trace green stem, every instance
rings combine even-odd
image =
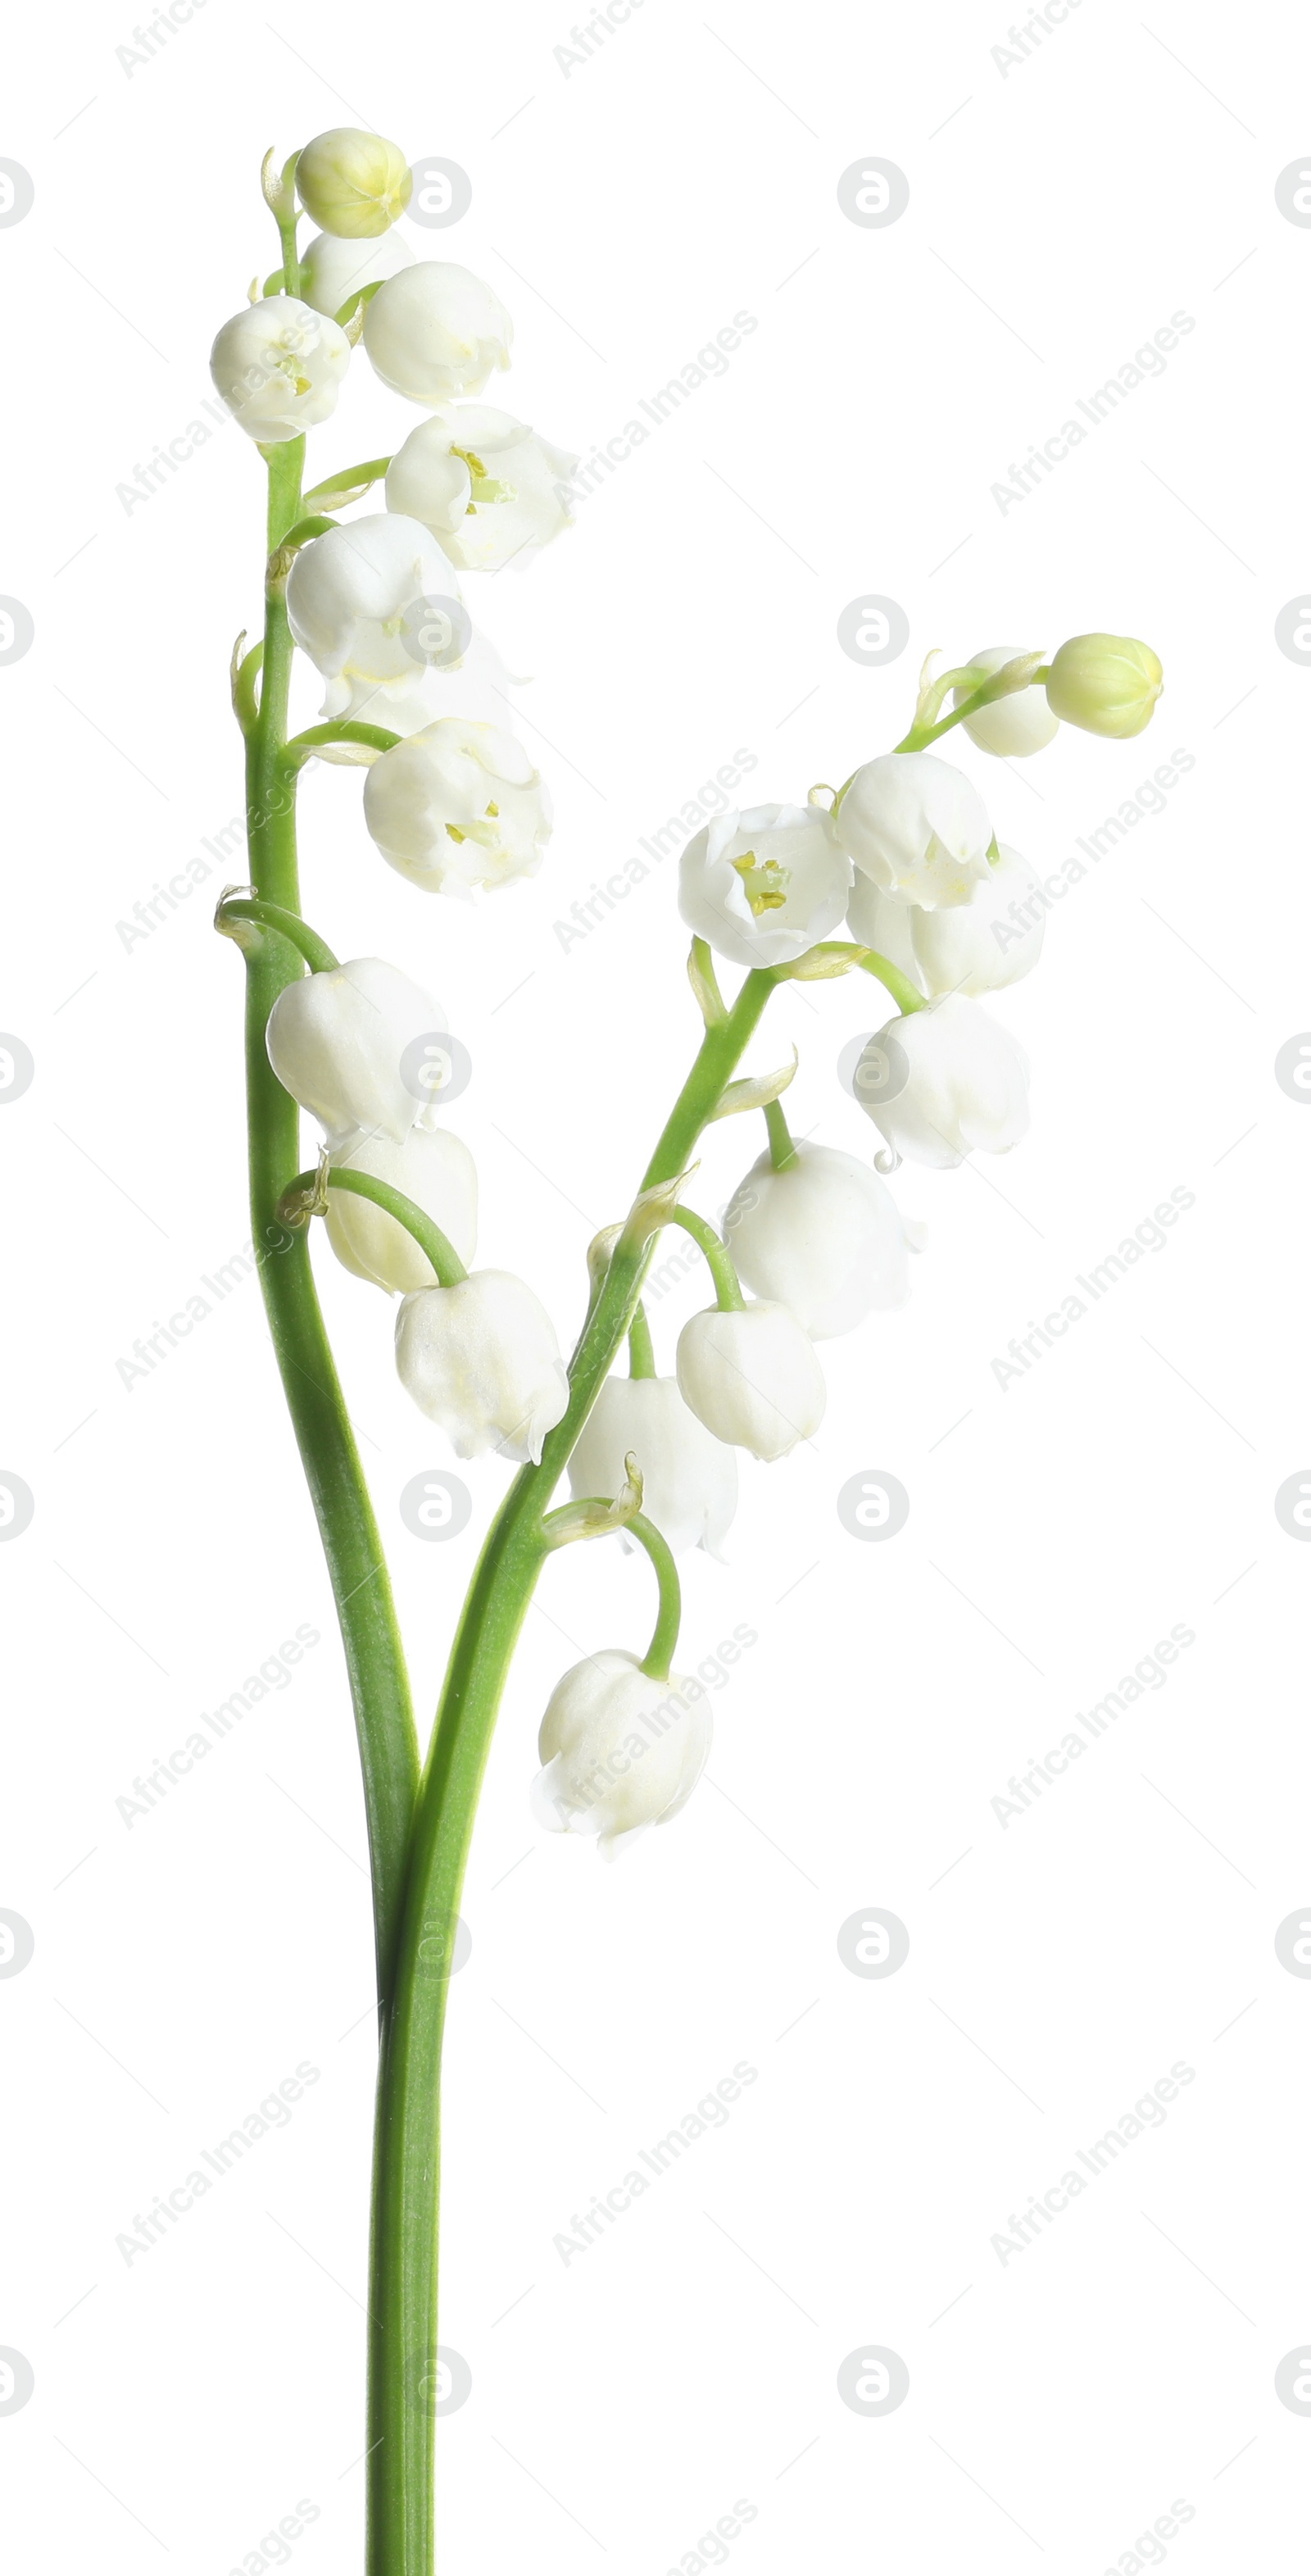
[[[343,507],[386,474],[393,460],[391,455],[363,462],[357,467],[345,469],[319,483],[303,496],[302,506],[308,510],[322,508],[330,510]]]
[[[646,1551],[655,1571],[659,1592],[658,1615],[650,1643],[640,1669],[651,1678],[667,1682],[681,1624],[681,1591],[673,1554],[660,1531],[642,1513],[636,1513],[624,1526]]]
[[[455,1637],[425,1770],[415,1823],[398,1960],[385,2027],[375,2156],[371,2279],[368,2576],[432,2576],[435,2442],[433,2360],[437,2347],[439,2096],[447,1976],[474,1816],[505,1680],[548,1541],[542,1519],[597,1393],[630,1328],[647,1255],[643,1246],[616,1250],[573,1357],[569,1408],[544,1445],[541,1462],[521,1469],[491,1526]],[[776,978],[766,969],[749,974],[731,1011],[706,1036],[643,1177],[644,1189],[682,1173],[765,1007]]]
[[[635,1309],[629,1331],[630,1379],[655,1379],[657,1372],[651,1330],[644,1308],[640,1302]]]
[[[407,1231],[426,1256],[441,1288],[456,1286],[467,1279],[467,1271],[447,1237],[417,1204],[399,1190],[375,1177],[346,1168],[330,1168],[321,1174],[322,1186],[364,1198],[382,1209]],[[307,1220],[320,1187],[320,1173],[306,1172],[297,1175],[284,1191],[279,1203],[279,1215],[289,1226]]]
[[[988,705],[999,702],[999,695],[991,680],[985,680],[959,706],[930,726],[918,728],[913,725],[903,739],[893,746],[894,752],[905,753],[920,751],[937,741],[951,729]],[[1049,676],[1050,665],[1040,665],[1025,686],[1041,686]],[[1009,693],[1000,692],[1001,699]]]
[[[797,1165],[798,1155],[780,1101],[774,1100],[766,1105],[765,1112],[772,1169],[782,1171]]]
[[[919,991],[901,971],[877,952],[867,948],[857,961],[861,968],[882,982],[896,1003],[901,1014],[907,1016],[925,1007],[927,997]]]
[[[418,1783],[418,1752],[408,1683],[382,1547],[318,1305],[305,1237],[297,1234],[282,1257],[261,1263],[261,1281],[275,1354],[319,1526],[338,1611],[359,1740],[373,1877],[379,1993],[386,1994],[399,1927],[406,1849]],[[247,742],[248,873],[259,900],[299,914],[294,792],[281,769],[293,648],[281,589],[271,584],[267,596],[262,689],[258,716]],[[281,931],[271,931],[246,953],[246,1047],[251,1213],[254,1241],[269,1244],[281,1193],[299,1164],[299,1112],[272,1072],[264,1039],[269,1013],[280,992],[303,971],[297,948]],[[265,449],[269,475],[268,549],[272,551],[297,516],[303,440]]]
[[[277,932],[289,940],[313,973],[338,969],[339,961],[330,947],[298,914],[281,905],[248,898],[227,898],[219,904],[214,925],[222,932],[230,922],[249,922]]]
[[[745,1303],[732,1259],[725,1243],[708,1221],[689,1209],[678,1207],[670,1211],[668,1222],[679,1225],[696,1242],[706,1258],[715,1287],[717,1307],[724,1312],[741,1311]]]
[[[352,720],[336,720],[323,723],[292,737],[285,745],[283,755],[283,773],[292,777],[324,745],[339,743],[359,744],[382,753],[396,746],[403,737],[388,729]]]

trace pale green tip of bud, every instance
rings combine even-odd
[[[380,236],[394,223],[409,203],[412,186],[411,174],[399,147],[382,137],[354,128],[337,128],[315,137],[299,154],[295,181],[305,210],[322,231],[341,238],[360,239]]]
[[[1061,645],[1051,662],[1046,684],[1047,703],[1060,720],[1105,737],[1128,740],[1147,726],[1163,686],[1162,665],[1151,647],[1135,639],[1095,633],[1074,637]]]

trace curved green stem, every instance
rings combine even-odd
[[[393,460],[391,455],[366,461],[355,467],[345,469],[315,485],[303,498],[303,507],[309,510],[320,508],[332,510],[346,506],[386,474]]]
[[[882,982],[896,1003],[901,1014],[906,1017],[926,1006],[927,997],[916,988],[905,974],[877,952],[866,948],[857,960],[860,967]]]
[[[292,737],[284,746],[282,764],[285,775],[294,775],[322,746],[337,743],[359,744],[382,753],[397,746],[402,737],[391,730],[351,720],[337,720],[323,723]]]
[[[379,1992],[386,1993],[399,1929],[406,1850],[418,1782],[418,1751],[408,1683],[382,1547],[317,1300],[305,1237],[297,1234],[282,1257],[263,1261],[260,1276],[274,1349],[318,1522],[337,1605],[359,1740],[373,1877]],[[257,900],[299,915],[294,793],[281,769],[293,646],[282,596],[274,589],[266,600],[263,683],[257,719],[247,742],[248,865]],[[299,1166],[299,1110],[273,1074],[264,1040],[269,1013],[279,994],[302,970],[301,955],[281,925],[246,950],[246,1040],[251,1216],[255,1242],[268,1243],[285,1181]],[[297,517],[303,440],[266,449],[269,478],[268,549],[272,550]]]
[[[223,932],[229,923],[248,922],[277,932],[289,940],[313,972],[336,970],[340,962],[330,947],[298,914],[281,905],[256,899],[237,897],[224,899],[216,909],[215,927]]]
[[[452,1287],[466,1280],[468,1273],[448,1238],[416,1203],[399,1190],[375,1177],[346,1168],[329,1167],[326,1171],[299,1173],[280,1197],[278,1213],[283,1222],[292,1225],[306,1221],[314,1211],[320,1188],[340,1190],[365,1199],[378,1206],[408,1232],[427,1258],[441,1287]]]
[[[780,1100],[774,1100],[766,1105],[765,1112],[772,1169],[783,1171],[796,1165],[799,1159]]]
[[[673,1554],[659,1529],[639,1511],[625,1524],[626,1530],[642,1545],[650,1559],[656,1575],[659,1592],[657,1620],[646,1656],[642,1659],[641,1670],[650,1677],[664,1681],[669,1679],[672,1658],[676,1649],[681,1621],[681,1590]]]
[[[1014,692],[998,691],[993,674],[962,701],[960,705],[931,725],[917,726],[913,724],[903,739],[892,747],[896,753],[905,753],[923,750],[969,717]],[[1049,676],[1050,665],[1042,664],[1036,668],[1026,686],[1042,686]]]
[[[540,1566],[550,1549],[541,1521],[596,1396],[632,1322],[649,1247],[617,1247],[572,1359],[570,1407],[544,1444],[541,1462],[521,1468],[489,1532],[453,1644],[416,1814],[399,1951],[385,2031],[375,2158],[371,2270],[368,2576],[430,2576],[433,2563],[440,2069],[449,1959],[476,1808],[504,1683]],[[682,1173],[774,988],[773,972],[757,969],[747,977],[733,1007],[706,1036],[643,1177],[646,1189]]]
[[[670,1211],[668,1221],[683,1228],[699,1246],[707,1261],[715,1287],[717,1307],[723,1312],[740,1311],[745,1303],[733,1261],[726,1244],[708,1221],[689,1209],[677,1207]]]
[[[640,1301],[635,1308],[628,1335],[630,1360],[629,1373],[631,1379],[655,1379],[657,1372],[651,1330],[644,1308]]]

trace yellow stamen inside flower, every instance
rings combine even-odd
[[[759,862],[753,850],[732,861],[733,868],[743,879],[744,889],[751,912],[756,917],[773,910],[784,908],[788,900],[791,872],[775,859]]]

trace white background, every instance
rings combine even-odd
[[[529,1274],[572,1339],[592,1229],[621,1214],[697,1039],[670,863],[567,954],[553,926],[743,746],[763,796],[803,797],[903,731],[921,655],[1108,627],[1151,639],[1168,677],[1151,734],[1122,747],[1067,733],[1022,771],[960,746],[1002,836],[1053,868],[1179,746],[1196,766],[1053,915],[1040,972],[995,1005],[1033,1058],[1034,1128],[1011,1159],[894,1184],[929,1236],[907,1309],[826,1350],[828,1419],[785,1465],[746,1469],[729,1567],[687,1563],[684,1661],[759,1632],[722,1689],[709,1777],[679,1821],[606,1873],[585,1843],[544,1841],[525,1808],[545,1695],[579,1651],[643,1638],[650,1578],[616,1550],[574,1550],[547,1571],[506,1699],[476,1835],[448,2053],[444,2339],[470,2361],[474,2394],[439,2430],[444,2569],[696,2568],[699,2536],[748,2499],[734,2567],[1131,2569],[1176,2498],[1195,2509],[1166,2552],[1200,2572],[1293,2562],[1311,2426],[1276,2399],[1274,2370],[1311,2323],[1304,2216],[1309,1986],[1278,1964],[1274,1929],[1309,1899],[1304,1595],[1309,1559],[1274,1519],[1274,1490],[1306,1463],[1304,1120],[1272,1075],[1276,1048],[1311,1022],[1299,733],[1311,677],[1276,648],[1273,622],[1304,576],[1306,232],[1276,209],[1311,65],[1291,12],[1087,1],[1009,68],[1002,10],[646,4],[567,72],[549,10],[208,4],[137,67],[109,10],[26,17],[11,30],[3,150],[33,173],[35,209],[0,238],[10,387],[4,592],[29,606],[36,643],[3,673],[11,901],[0,1022],[31,1046],[37,1078],[0,1118],[9,1238],[3,1464],[35,1492],[33,1525],[0,1552],[9,1647],[0,1898],[34,1927],[34,1961],[0,1987],[7,2102],[0,2342],[30,2358],[36,2395],[0,2427],[15,2567],[239,2570],[302,2497],[320,2510],[290,2554],[307,2575],[359,2569],[372,1982],[361,1794],[329,1594],[252,1282],[129,1391],[115,1364],[245,1241],[238,955],[208,927],[225,869],[130,951],[115,926],[240,809],[227,654],[259,612],[262,468],[230,425],[131,511],[115,488],[198,415],[212,333],[277,259],[258,162],[348,119],[464,165],[474,204],[456,231],[410,238],[487,276],[516,317],[515,370],[494,396],[586,453],[744,309],[755,334],[580,510],[577,531],[475,608],[526,685],[521,723],[555,794],[558,830],[540,879],[469,910],[411,890],[366,840],[355,773],[312,771],[302,791],[305,909],[340,953],[391,955],[439,993],[476,1066],[452,1119],[479,1159],[483,1258]],[[316,1244],[323,1293],[396,1577],[424,1712],[503,1468],[473,1467],[474,1524],[440,1547],[401,1526],[402,1484],[449,1459],[393,1378],[389,1314]],[[779,998],[750,1061],[801,1051],[794,1124],[867,1157],[878,1141],[835,1077],[839,1047],[882,1016],[860,978]],[[292,1682],[130,1830],[114,1802],[302,1622],[322,1633]],[[741,2059],[759,2073],[730,2118],[567,2268],[551,2240]],[[303,2059],[321,2072],[291,2121],[130,2267],[114,2241]],[[1195,2070],[1168,2117],[1005,2266],[989,2242],[1178,2060]],[[1196,1205],[1063,1341],[1003,1392],[990,1362],[1177,1187]],[[1004,1827],[990,1802],[1178,1622],[1196,1642],[1071,1772]],[[1196,327],[1067,462],[1005,513],[990,488],[1179,310]],[[392,447],[416,418],[357,361],[311,473]],[[892,667],[861,669],[834,632],[862,584],[905,605],[912,643]],[[907,172],[910,208],[889,230],[858,229],[837,205],[839,174],[873,152]],[[882,1467],[912,1495],[901,1536],[863,1546],[836,1519],[838,1487]],[[842,2404],[835,2376],[864,2338],[905,2357],[910,2396],[881,2421]],[[911,1955],[886,1982],[849,1974],[836,1931],[871,1904],[905,1919]],[[692,1195],[713,1213],[760,1147],[759,1121],[714,1131]],[[699,1280],[653,1310],[662,1366]]]

